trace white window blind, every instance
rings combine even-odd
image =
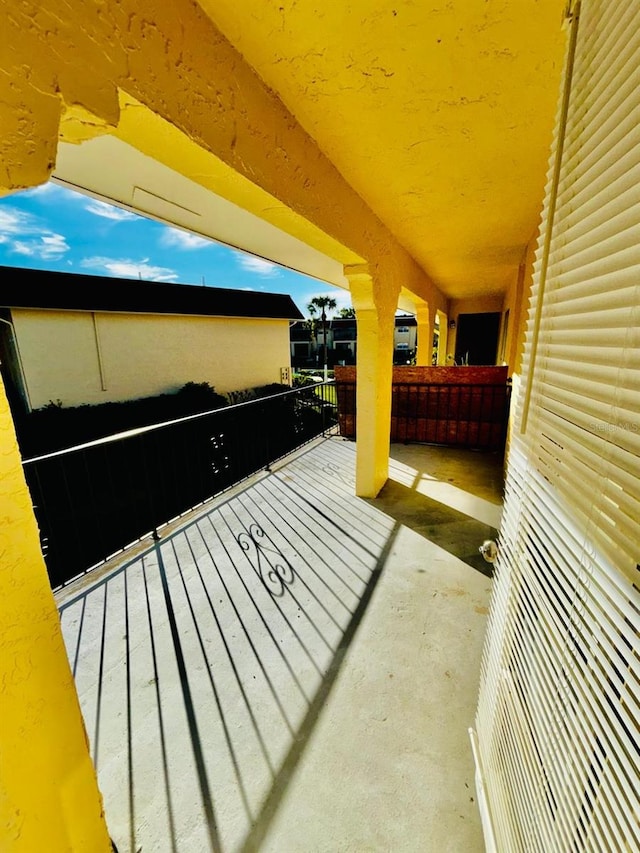
[[[511,443],[500,548],[483,662],[477,720],[477,755],[492,832],[498,851],[640,851],[640,408],[640,3],[635,0],[583,0],[580,8],[565,124],[559,119],[546,194],[525,345],[522,386]]]

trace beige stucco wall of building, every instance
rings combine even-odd
[[[174,391],[187,382],[207,382],[220,393],[281,381],[280,369],[290,365],[288,320],[165,315],[12,309],[12,315],[32,407],[36,409],[59,399],[64,406],[118,401]]]
[[[403,324],[404,325],[396,325],[394,331],[394,348],[398,348],[398,344],[407,344],[410,350],[415,350],[417,346],[417,325],[412,325],[408,326]],[[401,331],[401,329],[407,329],[407,331]]]

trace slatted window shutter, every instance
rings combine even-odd
[[[478,766],[493,839],[499,851],[640,851],[640,354],[640,3],[633,0],[582,0],[563,140],[558,126],[553,152],[562,151],[559,173],[550,168],[525,344],[522,385],[512,434],[500,546],[482,670],[476,729]]]

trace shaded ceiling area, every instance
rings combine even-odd
[[[347,0],[322,4],[314,0],[242,0],[198,0],[206,13],[282,101],[351,185],[448,297],[454,298],[504,291],[538,225],[558,94],[565,39],[562,23],[566,0]]]

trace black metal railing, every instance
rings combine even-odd
[[[155,425],[135,429],[23,461],[24,469],[40,530],[50,580],[53,588],[63,584],[148,534],[156,534],[159,527],[331,429],[337,422],[335,386],[331,381]]]
[[[511,387],[509,383],[499,384],[441,383],[393,383],[392,394],[391,440],[399,442],[419,442],[476,449],[499,450],[504,449],[509,413]],[[336,391],[338,400],[340,431],[345,437],[355,437],[356,387],[354,382],[338,382]]]

